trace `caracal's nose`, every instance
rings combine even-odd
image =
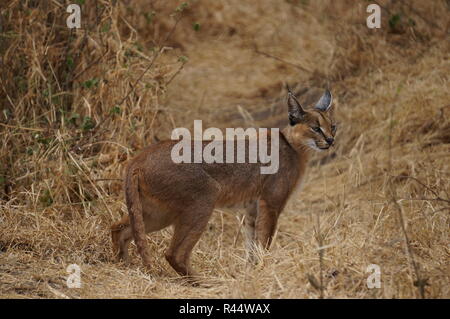
[[[334,142],[334,138],[332,137],[327,137],[326,140],[327,143],[331,146],[333,143]]]

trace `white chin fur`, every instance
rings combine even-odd
[[[309,139],[306,143],[307,146],[316,151],[320,151],[318,152],[324,151],[318,147],[317,146],[315,142],[313,141],[315,140]]]

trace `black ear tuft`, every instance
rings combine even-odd
[[[291,116],[291,114],[288,115],[289,120],[289,124],[292,126],[293,126],[299,123],[300,121],[300,119],[296,117]]]

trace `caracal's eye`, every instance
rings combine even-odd
[[[320,127],[316,126],[318,127],[313,127],[312,129],[316,132],[320,132],[321,128],[320,130]]]

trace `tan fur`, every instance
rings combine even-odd
[[[191,252],[205,228],[215,207],[243,204],[247,207],[245,223],[249,250],[257,244],[268,250],[277,225],[278,218],[293,190],[298,187],[305,173],[311,149],[326,149],[334,142],[330,138],[334,137],[335,131],[328,106],[325,112],[318,109],[304,110],[290,92],[288,102],[291,125],[281,131],[279,142],[279,169],[277,173],[264,175],[260,173],[261,163],[211,163],[186,163],[176,164],[171,159],[171,149],[179,141],[163,141],[147,147],[129,163],[126,170],[125,181],[125,195],[130,218],[125,217],[111,228],[114,249],[120,260],[128,260],[128,246],[133,235],[139,252],[146,266],[151,265],[146,246],[145,234],[173,225],[174,233],[170,246],[165,254],[167,261],[180,275],[192,277],[196,275],[189,263]],[[321,127],[321,133],[314,132],[313,128]]]
[[[127,248],[129,244],[132,239],[132,234],[128,215],[125,215],[121,220],[115,223],[111,227],[111,232],[113,248],[114,253],[117,254],[118,260],[123,260],[127,262],[129,261],[128,249]]]

